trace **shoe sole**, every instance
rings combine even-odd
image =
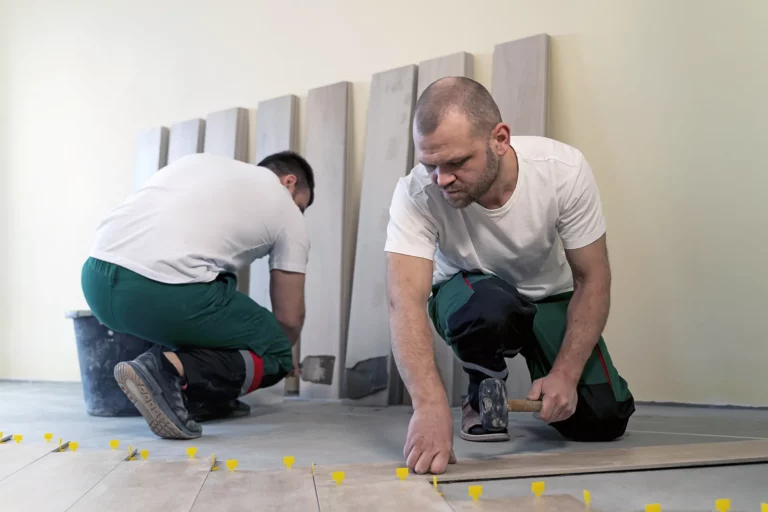
[[[502,432],[483,434],[475,435],[466,433],[463,431],[459,431],[459,437],[467,441],[476,442],[501,442],[510,440],[510,436],[508,432]]]
[[[157,436],[167,439],[194,439],[200,437],[202,433],[187,432],[179,428],[163,409],[165,409],[155,399],[151,390],[152,386],[140,376],[129,362],[122,362],[115,365],[114,376],[120,388],[134,405],[147,422],[149,427]]]

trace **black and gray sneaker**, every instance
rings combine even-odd
[[[114,369],[114,376],[121,389],[137,408],[155,434],[165,439],[192,439],[200,437],[202,433],[202,427],[189,418],[181,388],[182,378],[164,368],[163,361],[164,356],[160,347],[154,347],[131,361],[118,363]]]
[[[203,422],[221,419],[232,419],[249,416],[251,413],[251,407],[240,400],[231,400],[221,405],[216,405],[211,400],[201,401],[188,400],[187,407],[190,419],[196,422]]]

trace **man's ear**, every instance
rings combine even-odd
[[[280,180],[283,185],[293,194],[294,192],[297,180],[295,175],[289,174],[281,177]]]
[[[502,156],[510,149],[510,128],[507,124],[502,122],[496,125],[492,131],[491,138],[495,143],[495,149],[497,155]]]

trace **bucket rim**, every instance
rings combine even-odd
[[[70,310],[65,313],[65,318],[72,319],[88,317],[94,317],[93,313],[89,310]]]

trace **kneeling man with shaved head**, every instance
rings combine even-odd
[[[409,467],[418,473],[442,473],[454,459],[451,415],[448,400],[435,363],[430,321],[457,357],[469,377],[469,387],[462,403],[461,438],[471,441],[508,441],[506,357],[524,356],[533,383],[526,399],[541,402],[538,418],[550,424],[567,438],[583,441],[611,441],[623,435],[635,404],[627,385],[614,366],[601,335],[609,313],[611,275],[606,245],[606,226],[599,193],[590,165],[578,149],[545,137],[511,136],[490,93],[480,84],[467,78],[449,77],[429,85],[417,102],[412,134],[420,163],[398,183],[392,200],[386,247],[388,292],[393,353],[415,407],[403,453]]]

